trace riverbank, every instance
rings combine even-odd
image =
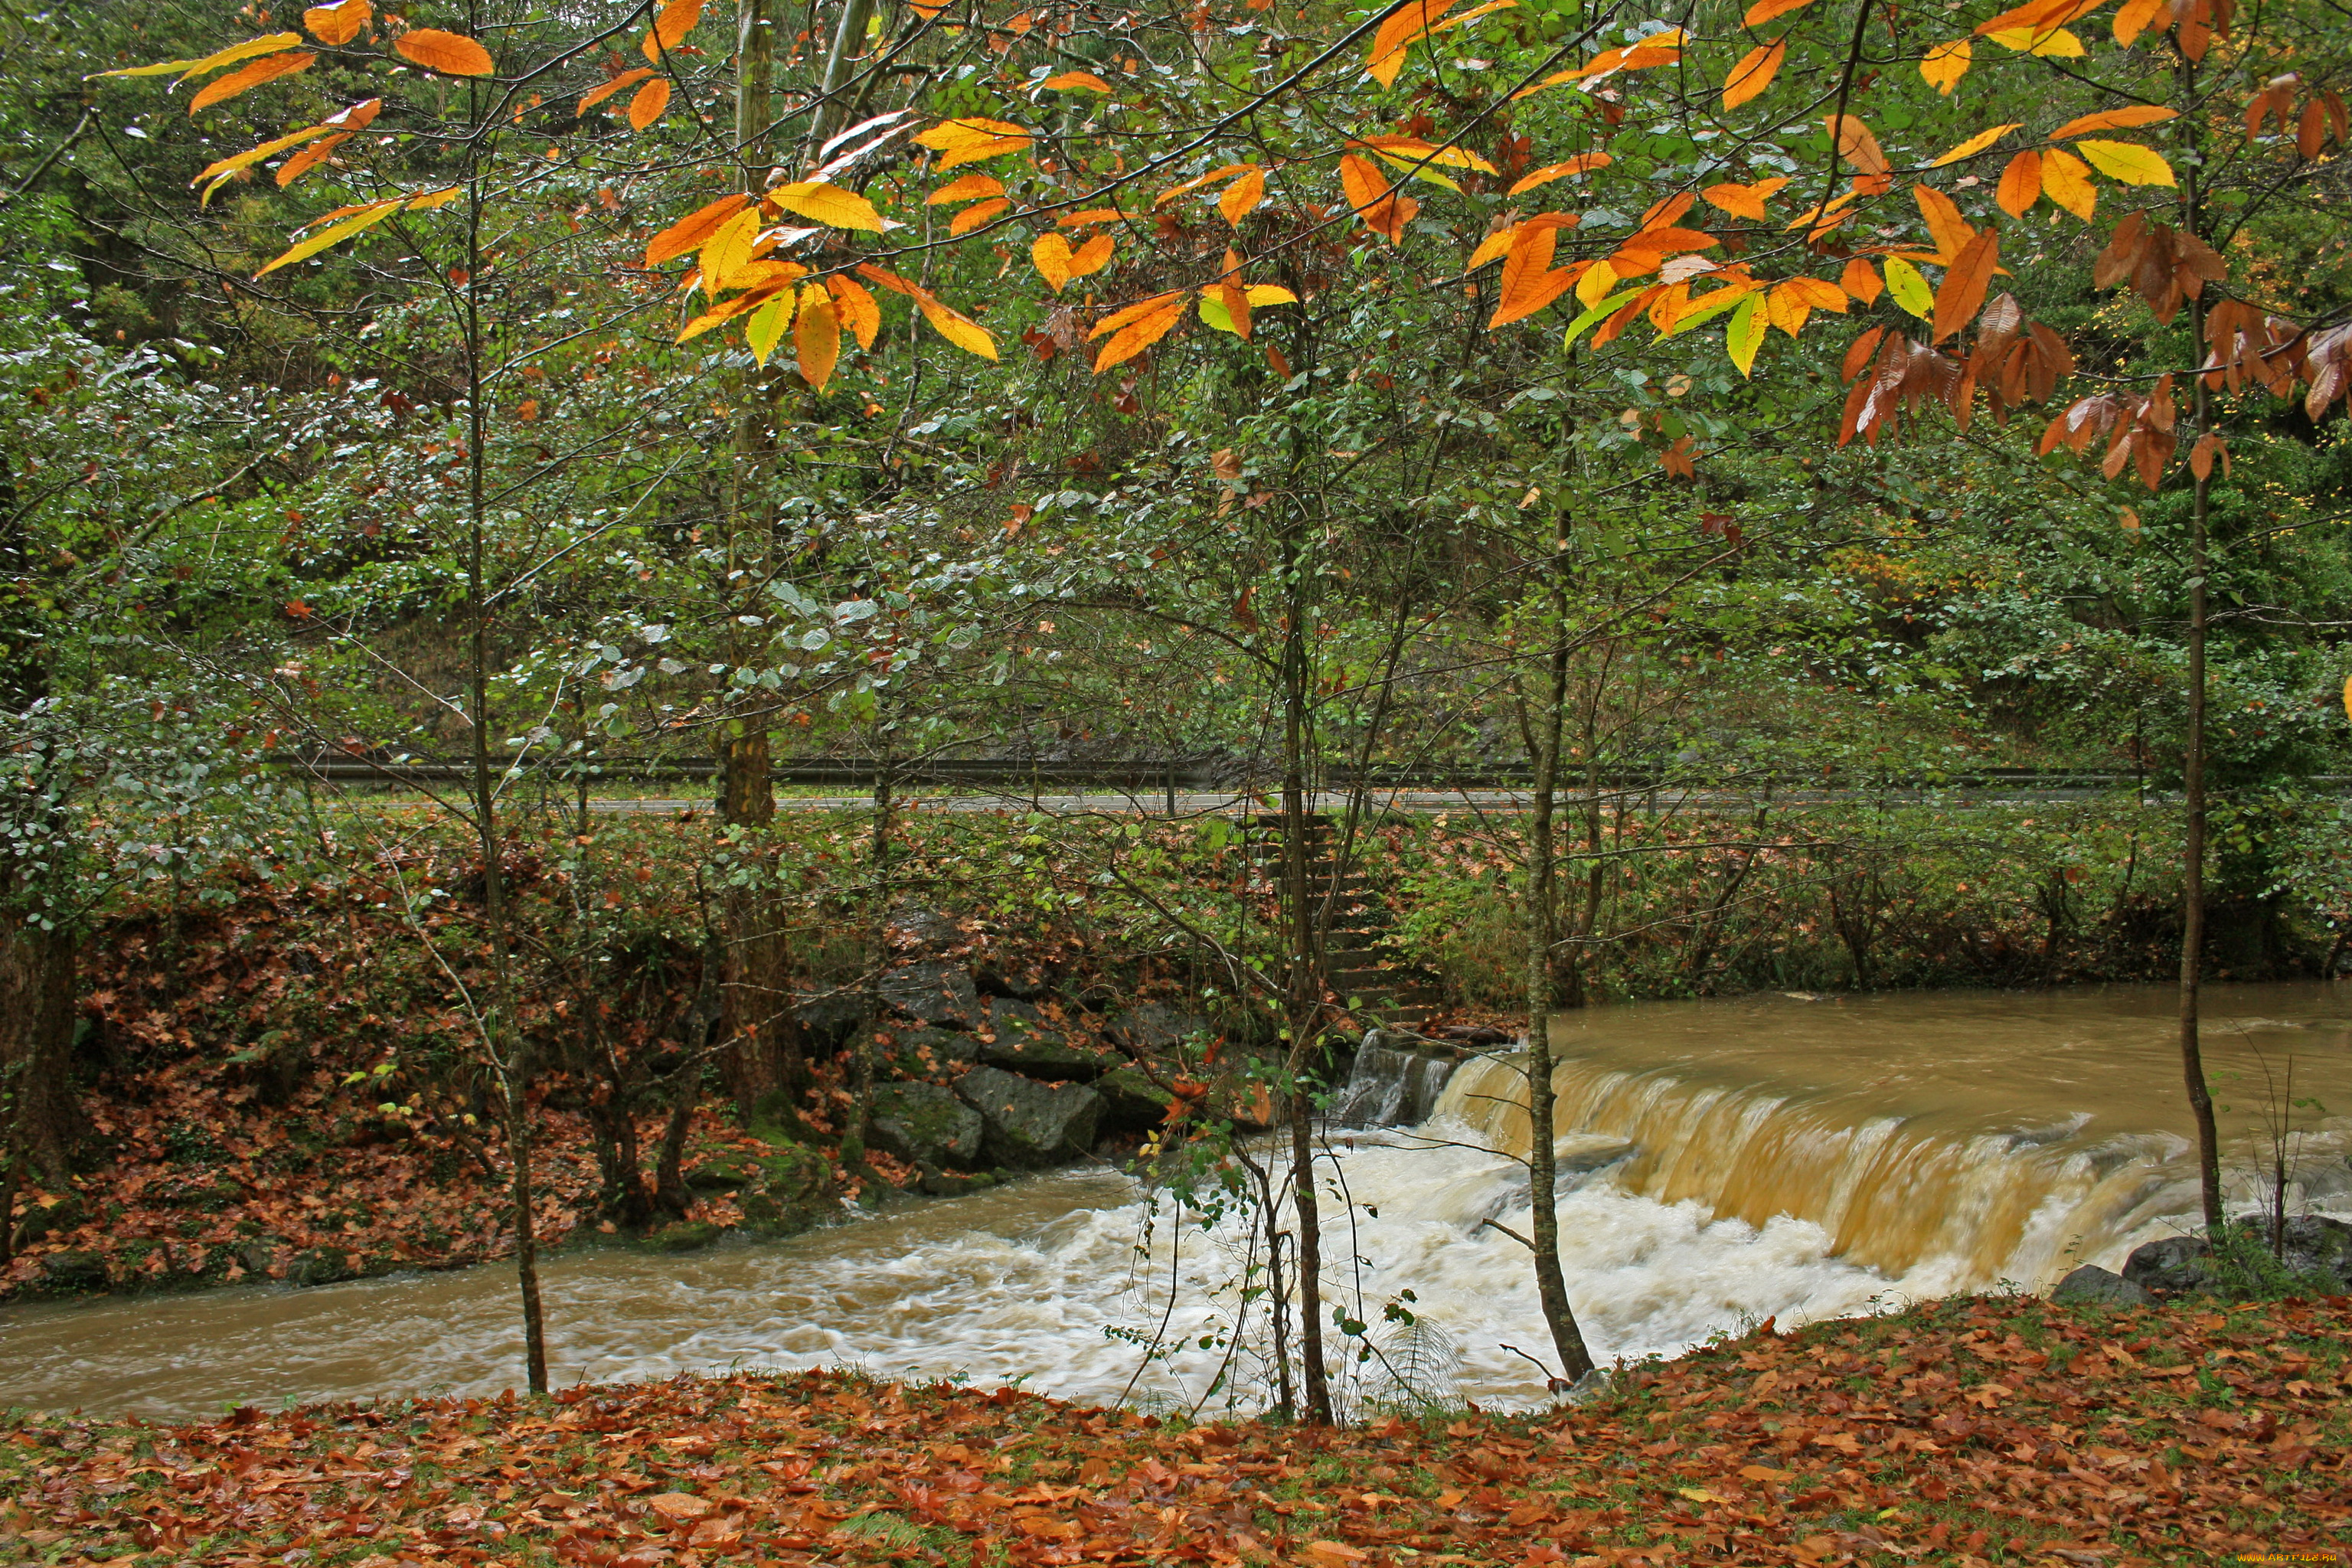
[[[1593,1404],[1512,1417],[1457,1407],[1394,1412],[1330,1433],[1256,1423],[1206,1425],[1065,1405],[1013,1390],[899,1385],[846,1374],[695,1376],[521,1398],[322,1406],[176,1427],[17,1414],[0,1428],[0,1544],[49,1563],[2024,1563],[2121,1568],[2263,1552],[2322,1563],[2352,1556],[2352,1300],[2109,1310],[1996,1296],[1949,1300],[1888,1315],[1756,1334],[1629,1369]]]

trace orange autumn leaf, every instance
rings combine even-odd
[[[2042,193],[2042,157],[2036,150],[2028,149],[2016,154],[2005,168],[1997,188],[1996,198],[1999,205],[2013,217],[2022,217],[2038,201]]]
[[[1727,111],[1759,96],[1768,89],[1779,71],[1786,55],[1786,39],[1782,38],[1753,49],[1734,67],[1726,80],[1721,96],[1722,107]]]
[[[428,69],[452,76],[478,77],[492,75],[495,67],[491,57],[481,44],[470,37],[434,28],[416,28],[403,35],[394,45],[394,51],[404,58]]]
[[[304,52],[278,54],[257,59],[237,70],[209,84],[192,98],[188,110],[191,115],[275,79],[306,69],[316,58],[315,55]]]
[[[306,9],[303,15],[304,26],[323,43],[333,47],[350,43],[367,25],[373,15],[371,0],[342,0],[340,4],[315,6]]]
[[[627,111],[627,119],[633,130],[643,131],[660,119],[667,109],[671,94],[671,87],[667,78],[656,76],[644,81],[632,96]]]

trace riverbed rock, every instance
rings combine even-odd
[[[916,1165],[971,1165],[981,1154],[984,1133],[984,1119],[948,1088],[927,1082],[902,1082],[881,1085],[875,1090],[870,1136],[874,1147]]]
[[[958,1173],[943,1171],[935,1166],[919,1166],[919,1188],[924,1194],[938,1197],[961,1197],[997,1185],[997,1176],[991,1173]]]
[[[298,1286],[315,1286],[334,1283],[359,1278],[362,1272],[356,1253],[336,1247],[312,1247],[298,1253],[289,1263],[285,1278],[289,1283]]]
[[[680,1253],[700,1249],[714,1244],[722,1233],[721,1227],[709,1222],[693,1221],[679,1221],[649,1233],[644,1239],[649,1248],[667,1253]]]
[[[41,1277],[44,1288],[58,1294],[104,1290],[109,1285],[109,1275],[105,1261],[98,1253],[77,1249],[52,1254],[42,1261]]]
[[[16,1240],[18,1247],[74,1229],[83,1223],[87,1214],[86,1206],[78,1194],[43,1194],[32,1201],[24,1218],[18,1222]]]
[[[1163,1124],[1176,1101],[1174,1094],[1154,1083],[1142,1069],[1132,1065],[1117,1068],[1093,1082],[1092,1086],[1104,1100],[1103,1121],[1107,1127],[1123,1130],[1141,1130]]]
[[[881,1001],[898,1012],[925,1024],[969,1028],[980,1020],[981,1012],[977,992],[969,971],[962,965],[935,959],[896,966],[881,974],[878,985]]]
[[[874,1031],[873,1043],[877,1058],[889,1073],[909,1078],[922,1077],[979,1061],[980,1043],[974,1036],[965,1032],[892,1020]]]
[[[2352,1290],[2352,1224],[2325,1216],[2303,1215],[2285,1221],[2279,1258],[2271,1258],[2269,1224],[2257,1215],[2234,1222],[2241,1262],[2215,1261],[2210,1244],[2201,1237],[2168,1237],[2136,1248],[2125,1265],[2123,1278],[2159,1296],[2227,1292],[2232,1289],[2306,1289],[2337,1292]]]
[[[1210,1027],[1207,1018],[1159,1002],[1141,1002],[1115,1014],[1105,1029],[1108,1035],[1134,1052],[1155,1055],[1171,1051],[1189,1036]]]
[[[1034,1168],[1085,1156],[1091,1151],[1104,1102],[1092,1089],[1075,1083],[1050,1084],[984,1066],[963,1075],[955,1084],[955,1093],[984,1119],[983,1152],[993,1163],[1014,1168]]]
[[[684,1183],[690,1191],[701,1194],[738,1192],[757,1183],[762,1173],[754,1157],[740,1153],[729,1152],[709,1157],[683,1173]]]
[[[2149,1304],[2154,1299],[2146,1289],[2107,1269],[2093,1265],[2084,1265],[2070,1272],[2051,1292],[2051,1300],[2062,1303],[2093,1303],[2119,1306]]]
[[[1118,1062],[1114,1054],[1070,1033],[1064,1025],[1049,1017],[1029,1003],[1000,996],[986,999],[984,1021],[978,1032],[980,1061],[1029,1077],[1049,1080],[1092,1079]]]

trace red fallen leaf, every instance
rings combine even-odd
[[[715,1505],[707,1499],[693,1494],[667,1491],[645,1500],[648,1507],[667,1519],[676,1521],[698,1520],[713,1511]]]
[[[744,1517],[739,1513],[730,1513],[719,1517],[707,1518],[697,1524],[688,1538],[688,1545],[698,1548],[729,1545],[741,1539],[744,1527]]]

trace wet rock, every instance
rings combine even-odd
[[[710,1222],[680,1221],[654,1231],[646,1237],[646,1245],[658,1251],[676,1254],[701,1249],[714,1244],[722,1233],[721,1227]]]
[[[1056,1080],[1094,1079],[1117,1062],[1112,1054],[1088,1042],[1073,1037],[1063,1025],[1048,1017],[1031,1004],[994,995],[986,1000],[986,1019],[979,1033],[979,1059],[987,1064],[1039,1079]]]
[[[884,1084],[876,1089],[870,1132],[871,1142],[883,1152],[919,1166],[969,1165],[980,1156],[985,1127],[982,1116],[946,1088],[923,1081]]]
[[[722,1154],[704,1161],[684,1173],[683,1179],[689,1191],[705,1194],[739,1191],[756,1183],[761,1174],[758,1163],[751,1157],[740,1154]]]
[[[971,1064],[979,1060],[980,1043],[971,1034],[924,1025],[908,1025],[894,1021],[875,1031],[873,1040],[877,1057],[888,1071],[906,1077],[921,1077],[957,1066]]]
[[[1093,1082],[1092,1086],[1104,1100],[1104,1124],[1111,1129],[1141,1130],[1162,1124],[1177,1100],[1174,1094],[1154,1083],[1141,1068],[1132,1066],[1118,1067]]]
[[[887,938],[894,947],[942,952],[965,942],[965,934],[949,919],[938,911],[919,906],[905,905],[894,910],[888,918]]]
[[[2156,1296],[2210,1292],[2219,1286],[2219,1275],[2211,1261],[2210,1245],[2201,1237],[2174,1237],[2142,1245],[2131,1252],[2121,1273],[2122,1279]]]
[[[1158,1054],[1171,1051],[1188,1037],[1211,1026],[1205,1017],[1158,1002],[1143,1002],[1122,1010],[1113,1017],[1105,1030],[1111,1037],[1137,1053]]]
[[[2113,1305],[2139,1305],[2150,1303],[2154,1299],[2146,1289],[2109,1270],[2092,1265],[2084,1265],[2070,1272],[2051,1292],[2051,1300],[2062,1303],[2096,1303]]]
[[[1031,1002],[1047,994],[1052,986],[1051,979],[1043,970],[1034,967],[1016,968],[990,964],[975,970],[975,984],[982,994]]]
[[[861,986],[838,986],[812,995],[793,1006],[793,1016],[804,1031],[827,1045],[839,1044],[866,1019],[866,1001]]]
[[[939,1197],[960,1197],[997,1185],[997,1176],[988,1173],[963,1173],[945,1172],[934,1166],[923,1166],[920,1170],[919,1189],[927,1194]]]
[[[929,960],[894,967],[879,977],[879,994],[885,1005],[901,1014],[929,1025],[971,1027],[981,1016],[979,998],[970,973],[963,966],[942,961]]]
[[[2124,1279],[2160,1296],[2207,1293],[2252,1294],[2310,1290],[2336,1293],[2352,1290],[2352,1224],[2324,1216],[2304,1215],[2285,1221],[2278,1256],[2272,1256],[2268,1223],[2257,1217],[2233,1222],[2230,1244],[2218,1260],[2205,1237],[2170,1237],[2136,1248],[2122,1271]]]
[[[332,1247],[313,1247],[299,1253],[289,1261],[284,1277],[289,1284],[306,1287],[330,1284],[359,1278],[361,1273],[356,1254]]]
[[[57,1253],[44,1259],[40,1268],[44,1289],[59,1293],[104,1290],[110,1282],[105,1260],[95,1252],[77,1249]]]
[[[235,1256],[236,1262],[250,1274],[266,1277],[276,1260],[278,1244],[268,1239],[261,1239],[245,1243],[236,1248]]]
[[[1076,1083],[1050,1084],[984,1066],[963,1075],[955,1085],[956,1095],[983,1117],[983,1152],[993,1163],[1015,1168],[1033,1168],[1087,1155],[1092,1148],[1104,1102],[1092,1089]]]

